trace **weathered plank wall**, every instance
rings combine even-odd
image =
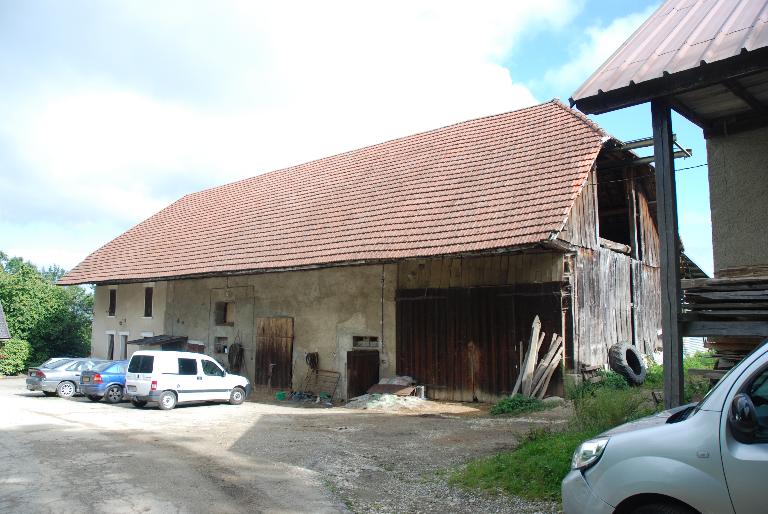
[[[528,283],[561,282],[563,274],[563,259],[562,254],[551,252],[531,252],[533,253],[504,254],[476,257],[452,257],[404,260],[398,263],[398,289],[431,288],[455,288],[481,286],[495,286]]]
[[[532,320],[538,314],[542,322],[542,328],[550,337],[553,332],[561,332],[562,323],[560,290],[562,283],[544,283],[496,287],[399,290],[397,298],[397,374],[411,376],[426,385],[429,398],[456,401],[494,401],[511,392],[519,372],[521,357],[527,349]],[[562,386],[558,373],[550,385],[550,392]],[[540,358],[547,351],[549,343],[549,338],[540,353]]]
[[[601,248],[596,250],[579,249],[577,253],[572,302],[575,310],[573,325],[577,359],[576,365],[601,365],[607,363],[607,350],[612,344],[623,341],[632,341],[632,322],[631,305],[632,297],[630,284],[631,264],[632,259],[628,256]]]
[[[558,239],[568,242],[576,246],[594,249],[599,248],[598,231],[598,222],[596,204],[594,169],[590,174],[586,183],[573,205],[563,229],[558,235]]]
[[[660,271],[658,267],[633,260],[632,265],[633,293],[633,299],[635,326],[635,345],[639,351],[648,354],[652,353],[659,338],[658,331],[661,327]]]
[[[642,250],[641,255],[643,263],[659,268],[659,237],[658,230],[649,206],[648,200],[642,193],[637,194],[638,215],[639,219]]]

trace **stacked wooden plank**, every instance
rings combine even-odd
[[[515,385],[512,394],[520,394],[541,399],[545,396],[549,384],[554,373],[562,361],[564,348],[562,338],[555,333],[551,339],[547,353],[536,363],[540,351],[546,335],[542,332],[540,319],[537,315],[533,321],[530,340],[526,354]]]
[[[730,278],[700,279],[690,279],[681,281],[684,296],[683,311],[683,321],[706,320],[761,321],[768,321],[768,277],[732,277]]]
[[[681,320],[683,331],[690,335],[705,336],[709,338],[704,347],[714,350],[717,361],[716,368],[720,370],[728,369],[740,360],[768,335],[768,279],[763,270],[746,269],[738,268],[713,279],[705,278],[682,280],[683,300]],[[715,378],[710,370],[688,370],[711,378]]]

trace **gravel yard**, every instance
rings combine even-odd
[[[91,402],[84,398],[63,400],[25,391],[23,378],[0,379],[0,399],[5,411],[0,428],[0,456],[9,472],[0,477],[0,511],[49,512],[73,511],[92,512],[425,512],[558,512],[559,505],[531,503],[506,497],[468,493],[448,486],[446,470],[478,457],[514,448],[520,438],[532,428],[563,424],[569,413],[562,407],[517,418],[491,418],[481,406],[427,402],[420,408],[397,412],[307,406],[290,402],[247,402],[240,406],[206,404],[181,406],[171,411],[137,410],[128,403],[113,405]]]

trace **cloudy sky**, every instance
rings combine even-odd
[[[561,0],[465,2],[429,1],[346,2],[132,1],[43,1],[0,0],[0,193],[0,250],[42,266],[57,265],[70,269],[97,248],[186,193],[355,148],[476,117],[508,111],[558,97],[564,101],[659,4],[643,0]],[[712,270],[706,166],[680,171],[678,181],[682,236],[686,249],[703,268]],[[610,133],[625,140],[652,135],[647,106],[594,118]],[[677,167],[697,166],[706,163],[700,130],[675,117],[675,132],[697,155]]]

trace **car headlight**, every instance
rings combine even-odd
[[[594,464],[600,459],[609,440],[607,437],[602,437],[589,440],[582,443],[576,450],[573,455],[571,468],[575,470],[582,470],[587,468]]]

